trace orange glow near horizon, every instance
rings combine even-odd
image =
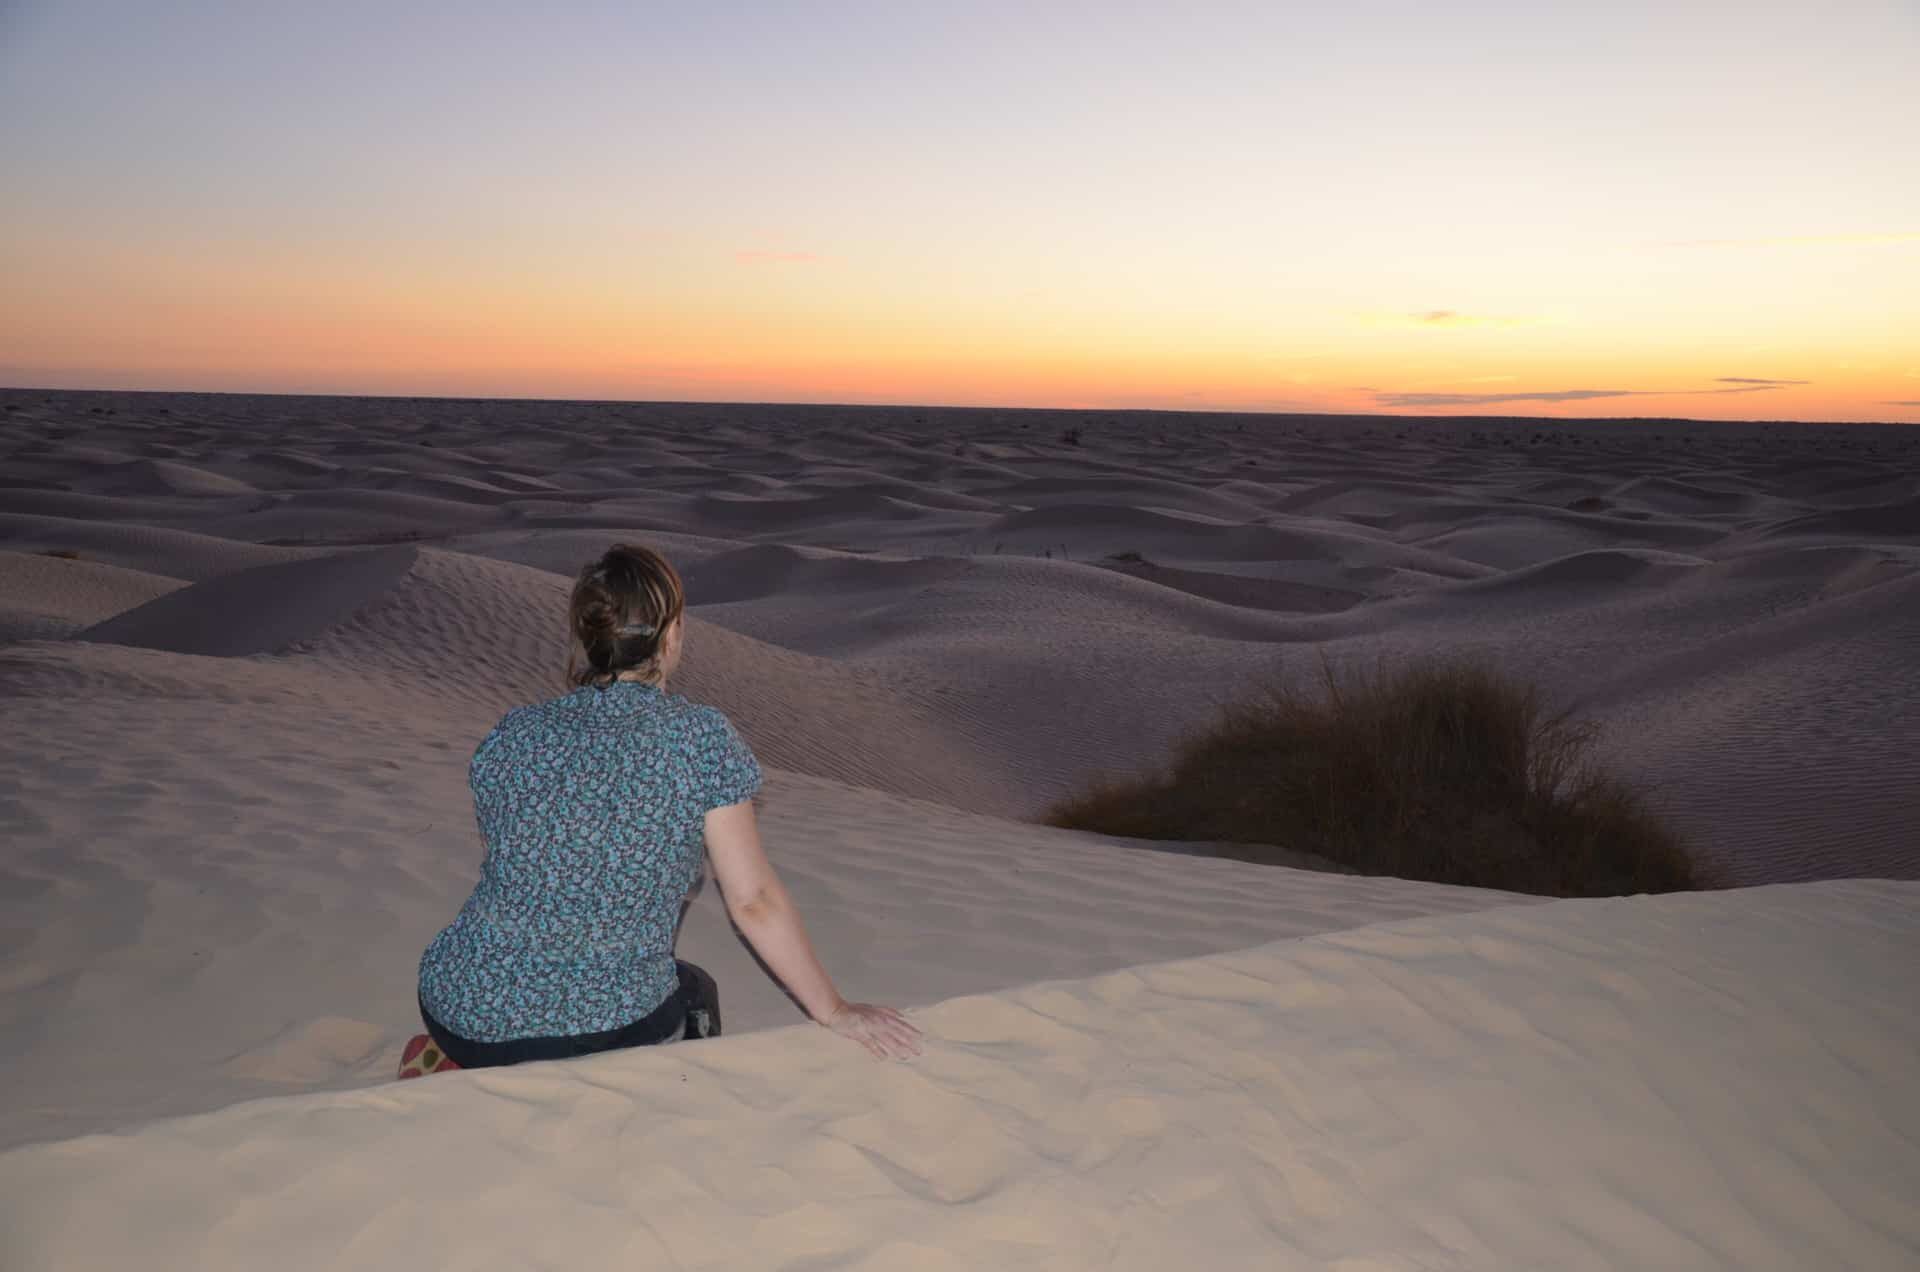
[[[1162,321],[1119,296],[1051,292],[1014,304],[963,289],[895,295],[862,287],[861,271],[829,257],[727,256],[699,271],[682,262],[649,292],[568,273],[467,273],[457,261],[358,271],[338,259],[263,258],[152,249],[24,267],[0,307],[8,364],[36,369],[23,386],[503,397],[767,401],[1573,417],[1658,416],[1711,419],[1918,420],[1920,380],[1920,355],[1877,332],[1836,322],[1781,331],[1763,315],[1746,330],[1683,341],[1649,328],[1628,339],[1610,315],[1491,304],[1482,310],[1327,308],[1319,314],[1235,312],[1231,293]],[[770,270],[807,274],[762,281]]]
[[[1879,347],[1842,335],[1817,343],[1728,342],[1711,351],[1664,349],[1652,338],[1610,351],[1578,347],[1575,321],[1438,311],[1329,313],[1325,326],[1278,333],[1270,347],[1236,338],[1230,323],[1195,324],[1162,341],[1130,315],[1070,315],[1053,331],[1033,312],[997,324],[986,314],[897,311],[856,295],[818,302],[819,313],[729,309],[716,294],[697,298],[678,314],[650,309],[613,294],[530,286],[511,291],[447,279],[357,281],[294,264],[234,273],[210,295],[204,276],[190,289],[162,272],[125,271],[145,286],[115,295],[107,278],[66,306],[18,289],[0,303],[10,362],[43,368],[22,387],[111,387],[187,390],[650,400],[717,400],[1357,413],[1920,421],[1920,408],[1880,404],[1920,398],[1920,358],[1888,341]],[[1517,394],[1619,393],[1612,396],[1495,399]]]

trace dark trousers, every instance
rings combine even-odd
[[[663,1004],[649,1015],[616,1029],[585,1034],[535,1037],[497,1042],[471,1041],[447,1029],[420,1004],[420,1015],[430,1037],[452,1061],[463,1068],[495,1067],[530,1061],[570,1058],[627,1047],[653,1045],[673,1040],[717,1036],[721,1033],[716,984],[711,976],[696,965],[676,960],[679,984]]]

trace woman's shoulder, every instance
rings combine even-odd
[[[754,752],[723,711],[710,705],[689,702],[682,699],[687,728],[684,755],[702,775],[704,808],[709,810],[751,799],[761,788],[762,772]]]
[[[539,727],[564,713],[573,694],[567,694],[552,698],[511,708],[504,714],[492,729],[490,735],[507,734],[531,727]]]
[[[482,739],[476,748],[476,755],[482,754],[503,740],[516,736],[549,732],[560,724],[578,695],[570,693],[544,700],[515,707],[507,711]]]
[[[663,693],[661,698],[662,706],[672,719],[696,733],[705,733],[729,726],[727,718],[719,708],[699,702],[679,694]]]
[[[730,719],[720,708],[675,694],[664,694],[663,702],[685,735],[697,748],[733,747],[742,745],[738,733]]]

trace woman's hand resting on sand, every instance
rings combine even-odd
[[[780,983],[812,1020],[862,1045],[877,1058],[906,1059],[920,1054],[920,1032],[895,1009],[844,1001],[820,963],[789,894],[769,862],[761,844],[752,801],[745,800],[707,812],[703,829],[708,855],[727,906],[728,916]]]
[[[859,1043],[875,1056],[884,1059],[908,1059],[921,1054],[920,1031],[895,1009],[863,1003],[843,1003],[823,1024],[834,1032]]]

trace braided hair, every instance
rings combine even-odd
[[[570,626],[576,645],[567,667],[568,682],[577,686],[608,685],[622,672],[647,668],[662,652],[666,633],[684,612],[684,587],[678,574],[662,555],[647,547],[617,543],[596,561],[585,566],[577,577],[570,599]]]

